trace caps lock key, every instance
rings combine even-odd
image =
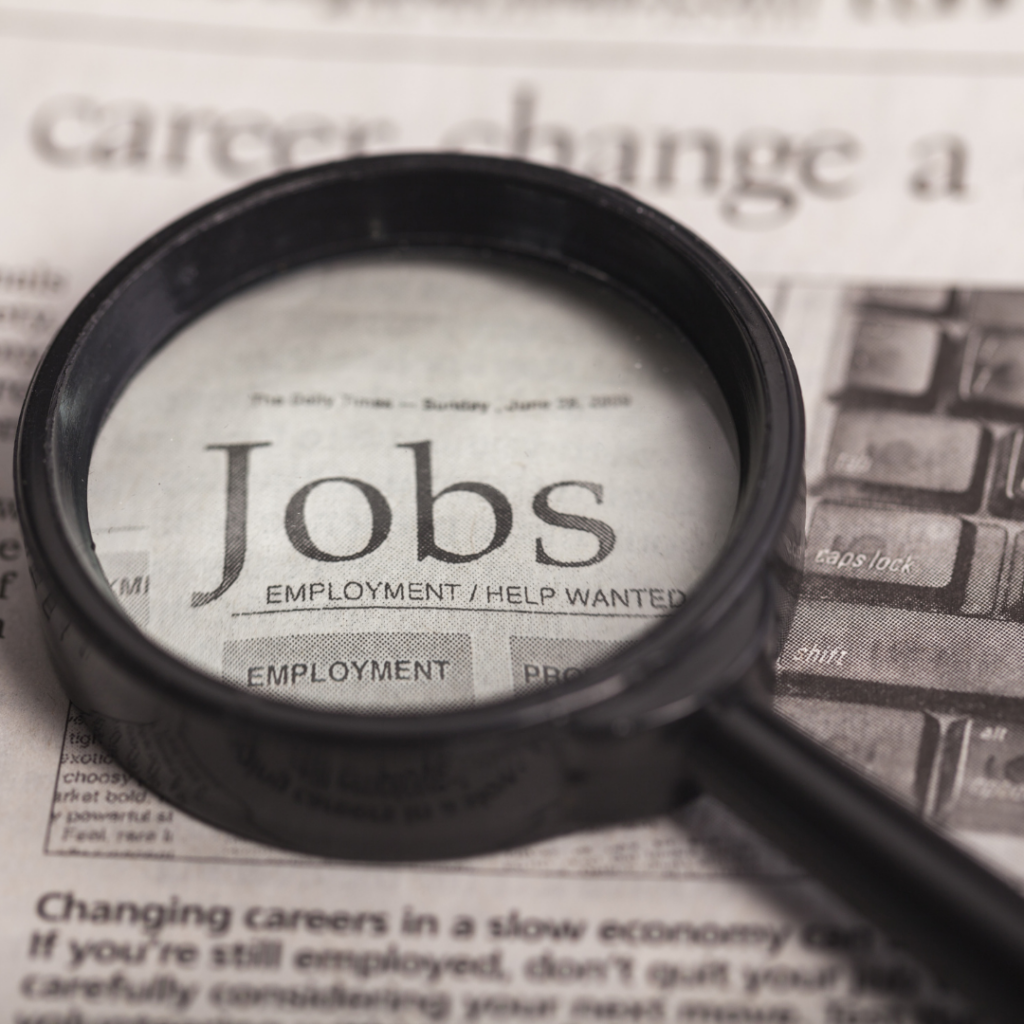
[[[808,598],[856,599],[866,603],[953,611],[962,603],[974,547],[975,526],[956,517],[910,511],[863,508],[823,501],[816,509],[808,536],[806,594]]]

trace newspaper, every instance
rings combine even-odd
[[[1021,877],[1024,725],[1020,716],[1024,523],[1024,249],[1020,246],[1024,177],[1014,126],[1021,101],[1021,8],[1012,2],[900,0],[591,0],[441,2],[278,0],[38,0],[28,7],[0,1],[0,156],[6,188],[0,193],[0,440],[9,447],[30,370],[64,315],[108,266],[150,232],[196,204],[276,169],[362,152],[454,148],[555,162],[627,189],[695,228],[750,276],[790,339],[810,416],[808,586],[778,666],[777,707],[1004,872]],[[893,1022],[977,1020],[955,994],[710,800],[697,799],[673,816],[462,862],[394,867],[326,862],[244,842],[190,819],[143,789],[97,746],[59,688],[44,653],[9,484],[0,508],[0,674],[3,792],[0,1004],[13,1021],[568,1021]],[[149,623],[147,544],[106,548],[104,565],[127,612]],[[216,561],[187,592],[210,593],[219,584]],[[212,478],[223,488],[224,453],[209,451]],[[445,481],[482,480],[469,466],[455,467]]]

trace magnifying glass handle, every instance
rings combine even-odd
[[[737,694],[719,699],[684,722],[687,763],[700,784],[833,889],[890,936],[905,945],[944,982],[948,982],[1001,1021],[1014,1024],[1024,1018],[1024,898],[904,808],[768,708]]]

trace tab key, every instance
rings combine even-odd
[[[833,434],[826,470],[828,491],[838,497],[881,498],[908,506],[960,512],[976,511],[980,504],[991,443],[990,431],[973,420],[941,419],[924,415],[889,411],[847,410],[839,414]]]

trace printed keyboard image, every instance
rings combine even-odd
[[[879,777],[929,818],[956,828],[1024,836],[1024,292],[882,288],[847,292],[833,354],[841,360],[841,381],[827,393],[829,433],[819,469],[809,480],[809,521],[802,598],[779,660],[779,709],[868,772]]]

